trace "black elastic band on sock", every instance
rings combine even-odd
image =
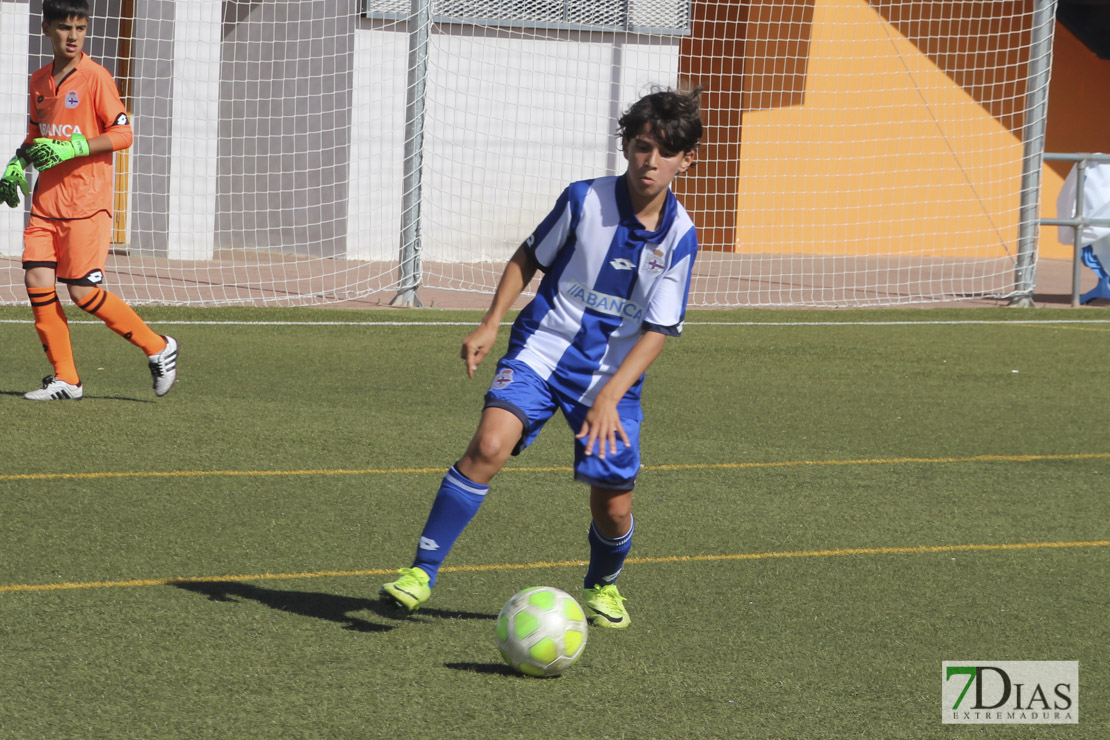
[[[58,302],[58,299],[56,291],[51,289],[47,292],[39,294],[32,294],[30,290],[27,290],[31,307],[40,307],[49,305]]]
[[[83,310],[94,315],[100,309],[107,298],[107,292],[97,288],[91,297],[84,303],[77,305]],[[95,302],[95,306],[91,305]]]

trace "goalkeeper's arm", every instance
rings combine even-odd
[[[125,149],[131,145],[134,136],[129,125],[115,125],[93,139],[86,139],[81,133],[76,133],[68,140],[44,138],[36,138],[29,144],[23,145],[26,151],[25,158],[41,171],[48,169],[71,159]]]
[[[87,156],[92,153],[89,141],[79,133],[74,133],[69,140],[65,140],[46,138],[36,138],[27,150],[27,155],[31,162],[38,170],[43,171],[75,158]]]
[[[0,180],[0,199],[10,207],[15,208],[20,205],[18,190],[22,191],[25,198],[30,192],[28,183],[26,178],[25,171],[29,163],[21,147],[7,164]]]

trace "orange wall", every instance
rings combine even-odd
[[[775,88],[775,80],[760,74],[745,74],[746,101],[743,128],[735,250],[745,252],[840,254],[910,254],[990,258],[1016,252],[1021,145],[1011,131],[1024,98],[1013,84],[1014,69],[1025,64],[1015,53],[1000,53],[989,20],[973,17],[940,19],[931,3],[908,7],[861,0],[814,0],[812,25],[805,51],[804,96],[790,105],[767,104],[766,90]],[[757,59],[765,48],[782,48],[775,23],[749,24],[747,59]],[[974,65],[983,70],[973,85],[961,86],[948,70],[963,70]],[[777,2],[754,2],[751,9],[773,16]],[[1000,15],[1012,13],[1020,3],[995,4]]]
[[[745,252],[833,254],[908,254],[992,258],[1016,254],[1023,122],[1030,0],[983,3],[921,2],[910,5],[892,0],[753,0],[726,4],[697,0],[692,4],[694,34],[683,43],[681,76],[688,84],[705,86],[707,133],[696,169],[679,183],[684,201],[697,220],[703,248]],[[1061,27],[1057,35],[1047,134],[1049,151],[1105,150],[1110,64],[1097,59]],[[1055,200],[1068,165],[1045,167],[1042,214],[1055,216]],[[1042,256],[1070,256],[1071,249],[1055,242],[1055,229],[1045,229],[1041,242]],[[744,114],[739,122],[734,116],[738,97]]]
[[[691,88],[704,87],[701,104],[706,133],[699,148],[698,161],[690,172],[675,182],[676,191],[687,209],[696,214],[700,243],[711,249],[730,249],[734,239],[740,153],[743,64],[742,57],[746,7],[738,2],[727,4],[694,0],[692,11],[692,33],[680,42],[680,85]]]

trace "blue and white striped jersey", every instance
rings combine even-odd
[[[552,210],[525,243],[544,273],[535,297],[514,321],[506,357],[524,362],[561,392],[588,405],[626,357],[643,330],[676,336],[681,333],[697,246],[696,232],[690,217],[669,190],[658,229],[647,232],[636,218],[623,176],[612,176],[573,183],[561,194]],[[643,377],[632,386],[625,398],[639,398]]]

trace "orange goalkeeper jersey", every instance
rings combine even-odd
[[[113,151],[130,147],[133,136],[131,126],[114,80],[109,72],[85,53],[76,66],[57,85],[53,79],[51,63],[33,73],[30,79],[30,116],[26,145],[41,137],[68,140],[76,132],[90,140],[106,132],[112,139]],[[50,219],[76,219],[88,217],[99,211],[112,212],[114,185],[113,152],[105,152],[72,159],[39,173],[32,201],[32,213]]]

